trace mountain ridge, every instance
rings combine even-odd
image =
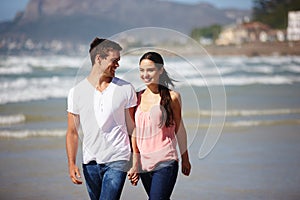
[[[112,0],[108,1],[102,0],[97,1],[91,0],[30,0],[24,12],[18,13],[13,21],[0,23],[0,37],[4,38],[15,37],[22,37],[29,38],[40,41],[47,40],[75,40],[86,41],[95,35],[99,35],[106,37],[129,29],[141,27],[158,27],[169,28],[187,34],[195,27],[202,27],[217,24],[223,25],[233,23],[239,18],[250,15],[250,11],[234,9],[219,9],[208,3],[200,3],[193,5],[165,1],[151,0],[122,0],[124,1]]]

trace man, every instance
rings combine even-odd
[[[119,67],[120,53],[122,49],[118,43],[105,39],[95,38],[91,44],[89,50],[92,67],[90,74],[83,80],[70,90],[68,97],[68,126],[66,136],[66,148],[68,160],[69,174],[73,183],[78,184],[82,184],[82,182],[79,169],[76,164],[76,158],[79,138],[78,129],[81,124],[83,135],[82,146],[83,152],[83,171],[88,192],[91,199],[112,200],[119,199],[122,191],[131,154],[130,143],[128,134],[131,134],[134,125],[130,116],[132,113],[136,104],[136,95],[132,85],[125,81],[115,77],[115,71]],[[130,178],[135,177],[131,173]]]

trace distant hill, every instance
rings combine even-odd
[[[0,39],[3,38],[15,39],[30,38],[36,41],[64,40],[73,41],[89,41],[96,35],[106,37],[133,28],[149,26],[168,28],[187,34],[195,27],[202,27],[217,24],[223,25],[235,22],[238,19],[251,14],[250,10],[223,9],[219,9],[207,3],[201,3],[193,5],[188,5],[166,1],[152,0],[62,0],[31,0],[28,4],[25,11],[18,13],[13,21],[0,23]]]

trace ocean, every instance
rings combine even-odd
[[[179,57],[166,55],[165,60],[166,69],[175,82],[175,89],[181,93],[183,109],[182,115],[188,134],[188,144],[192,166],[192,174],[185,178],[180,172],[172,197],[174,199],[300,199],[300,173],[298,169],[300,163],[300,56],[275,56],[261,57],[229,56],[207,57],[191,56]],[[91,66],[87,57],[59,55],[31,56],[0,56],[0,173],[1,180],[0,199],[88,199],[84,186],[74,186],[68,178],[66,155],[64,147],[66,127],[66,98],[71,87],[87,75]],[[144,87],[139,78],[138,62],[140,56],[124,55],[115,75],[131,82],[137,90]],[[121,199],[147,199],[140,182],[136,188],[126,182]],[[77,161],[81,161],[81,154],[79,150]]]

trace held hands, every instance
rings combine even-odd
[[[69,175],[71,179],[74,184],[82,184],[81,176],[80,173],[79,168],[75,165],[70,165],[69,168]]]
[[[133,167],[128,171],[127,175],[128,173],[127,177],[128,175],[128,180],[130,180],[132,185],[135,186],[136,186],[139,180],[139,176],[138,169],[137,169],[134,167]]]
[[[140,160],[139,153],[133,153],[132,160],[132,166],[128,172],[127,175],[128,173],[128,180],[130,180],[132,185],[135,186],[136,186],[139,180]]]

